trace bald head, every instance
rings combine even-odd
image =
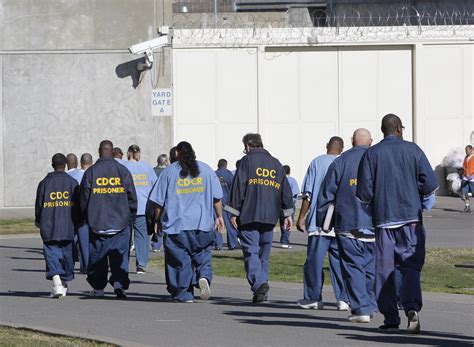
[[[78,159],[76,155],[72,153],[70,153],[66,155],[67,165],[68,170],[69,170],[77,168],[78,164]]]
[[[372,139],[370,131],[364,128],[360,128],[356,130],[355,131],[352,137],[352,144],[354,147],[357,146],[370,146],[372,143]]]
[[[104,157],[112,157],[113,144],[112,143],[110,140],[102,140],[99,146],[99,155],[101,158]]]

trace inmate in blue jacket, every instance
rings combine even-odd
[[[317,200],[320,188],[329,167],[337,157],[336,155],[324,154],[313,159],[308,168],[302,185],[302,193],[309,197],[310,202],[310,206],[305,223],[308,233],[319,231],[317,217]]]
[[[137,196],[138,203],[137,212],[138,216],[145,215],[147,201],[150,193],[157,179],[155,172],[151,166],[148,163],[141,161],[136,162],[132,161],[127,161],[121,165],[123,165],[129,170],[132,175]]]
[[[214,230],[214,201],[222,199],[222,191],[220,183],[214,171],[205,163],[197,161],[198,166],[200,171],[198,176],[193,178],[189,175],[186,177],[180,177],[181,167],[178,161],[168,166],[161,174],[155,186],[150,195],[150,199],[163,209],[161,220],[163,232],[167,234],[178,234],[182,231],[198,230],[208,232]]]
[[[63,171],[56,171],[50,173],[40,182],[37,190],[35,206],[35,223],[39,226],[42,239],[44,242],[53,241],[70,241],[74,239],[74,227],[80,223],[79,199],[79,187],[77,181]]]
[[[239,224],[244,225],[252,223],[272,224],[275,225],[282,210],[285,217],[293,216],[294,210],[294,205],[291,190],[283,168],[280,162],[269,154],[265,149],[251,149],[248,154],[241,159],[239,168],[236,172],[233,182],[230,195],[229,202],[225,209],[232,214],[239,217]]]
[[[219,179],[223,193],[223,197],[222,201],[224,205],[228,204],[230,192],[231,189],[234,176],[230,170],[224,168],[220,168],[214,172],[216,173],[216,174]]]
[[[372,204],[374,225],[378,227],[418,221],[422,223],[422,200],[436,191],[438,184],[430,164],[423,151],[414,143],[405,141],[395,136],[388,136],[379,143],[367,150],[361,160],[358,171],[356,195],[361,201]]]
[[[357,178],[359,163],[368,146],[357,146],[345,152],[333,161],[329,167],[323,182],[318,196],[317,207],[317,215],[318,227],[322,226],[329,204],[333,203],[335,208],[334,215],[334,228],[336,232],[361,231],[373,229],[371,208],[369,204],[362,203],[355,196],[357,184]]]
[[[111,157],[101,157],[94,165],[87,169],[81,182],[81,210],[86,219],[87,224],[91,227],[94,232],[108,231],[112,230],[117,231],[124,229],[136,217],[137,207],[137,197],[132,177],[128,169]]]

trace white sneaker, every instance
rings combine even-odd
[[[135,246],[136,245],[132,244],[129,251],[130,253],[134,251],[135,250]]]
[[[61,285],[57,286],[53,286],[51,294],[52,299],[53,298],[58,298],[66,296],[67,290],[66,288]]]
[[[89,296],[94,297],[103,297],[104,295],[104,290],[100,290],[94,289],[90,291]]]
[[[208,280],[205,278],[200,278],[198,282],[198,283],[200,290],[200,298],[203,300],[208,300],[210,296],[211,292],[210,293],[210,288]]]
[[[292,246],[291,246],[287,244],[283,244],[282,243],[281,248],[288,249],[292,249]]]
[[[419,313],[414,310],[410,310],[407,314],[408,320],[407,333],[412,334],[418,334],[420,331],[421,326],[418,314]]]
[[[350,307],[349,304],[343,301],[338,301],[337,304],[337,310],[340,311],[350,311]]]
[[[309,309],[322,310],[324,307],[324,303],[321,301],[314,301],[303,299],[297,301],[297,305],[304,309]]]
[[[351,315],[347,318],[350,322],[359,323],[370,323],[371,318],[370,315]]]

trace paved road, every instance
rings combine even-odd
[[[432,248],[474,248],[474,213],[468,214],[463,214],[459,212],[463,207],[463,203],[459,198],[449,197],[437,197],[437,201],[433,210],[429,211],[424,214],[424,219],[427,232],[427,247]],[[33,209],[25,208],[19,209],[0,209],[0,219],[25,218],[33,218]],[[291,234],[291,240],[294,250],[306,250],[307,235],[298,231],[294,228]],[[275,229],[274,244],[274,249],[278,251],[280,233],[278,229]]]
[[[347,313],[335,311],[333,294],[326,288],[324,297],[327,309],[320,311],[298,309],[293,302],[301,297],[302,284],[271,283],[270,302],[256,306],[249,302],[250,294],[246,280],[218,278],[213,283],[213,296],[210,301],[191,304],[178,304],[170,301],[164,285],[164,275],[159,271],[142,275],[131,274],[132,283],[127,301],[116,301],[112,295],[102,298],[89,298],[84,295],[89,289],[83,275],[77,274],[67,298],[49,299],[50,282],[44,280],[44,263],[41,252],[41,240],[37,238],[9,238],[0,240],[0,324],[35,328],[46,331],[78,336],[96,338],[128,346],[139,345],[184,346],[344,346],[370,346],[381,345],[394,346],[402,344],[418,345],[469,346],[473,340],[473,319],[474,296],[434,294],[425,294],[425,306],[421,315],[423,333],[418,336],[401,335],[384,335],[377,332],[376,328],[382,320],[379,314],[371,324],[357,325],[344,321]]]

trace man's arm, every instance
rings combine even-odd
[[[91,172],[92,172],[91,168],[85,171],[82,181],[81,179],[80,190],[80,208],[81,214],[82,216],[86,216],[87,208],[90,196],[91,188]]]
[[[224,226],[224,222],[222,212],[222,201],[219,199],[214,199],[214,208],[216,215],[215,223],[214,228],[216,230],[219,232],[223,232]]]
[[[305,217],[310,207],[311,193],[313,190],[314,181],[315,177],[315,172],[316,168],[312,161],[308,168],[302,185],[302,190],[301,188],[303,198],[301,207],[299,215],[296,226],[299,231],[305,232]]]
[[[297,229],[302,232],[305,232],[305,216],[309,210],[310,204],[309,198],[307,196],[303,198],[302,204],[299,215],[297,223]]]
[[[436,177],[428,160],[424,153],[423,153],[420,148],[421,154],[420,158],[418,162],[418,187],[419,193],[422,198],[426,197],[434,193],[438,188],[438,183]]]
[[[366,151],[363,156],[359,165],[357,179],[356,197],[363,203],[370,203],[373,198],[373,174],[369,155],[369,151]]]
[[[129,208],[131,215],[131,219],[133,222],[136,218],[136,216],[138,205],[137,197],[133,179],[129,171],[124,167],[125,168],[123,171],[124,175],[123,180],[124,178],[124,185],[127,195]]]
[[[239,168],[235,174],[231,189],[229,199],[229,203],[225,206],[225,210],[235,216],[231,219],[235,220],[232,223],[235,228],[234,222],[239,215],[242,208],[242,205],[245,198],[247,188],[248,172],[248,160],[245,156],[241,161]]]
[[[339,184],[337,180],[337,166],[334,161],[329,167],[326,175],[322,183],[317,200],[317,210],[316,214],[317,226],[322,227],[330,204],[334,204],[336,196],[337,189]]]
[[[36,195],[35,206],[35,226],[40,227],[41,216],[43,201],[44,203],[43,184],[43,180],[38,186]]]

